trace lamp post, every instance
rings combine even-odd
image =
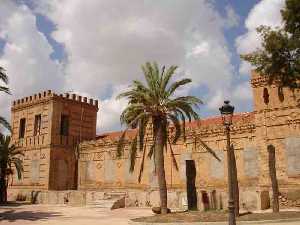
[[[236,225],[235,212],[235,207],[234,203],[233,192],[232,167],[232,163],[230,159],[232,149],[230,143],[230,127],[232,124],[232,119],[234,111],[234,107],[230,105],[230,101],[224,101],[224,105],[223,106],[219,108],[222,118],[223,124],[225,128],[226,137],[227,141],[227,156],[228,176],[228,205],[229,215],[228,219],[229,225]]]

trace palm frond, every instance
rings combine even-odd
[[[181,125],[178,118],[174,115],[172,114],[168,114],[169,119],[171,120],[174,126],[175,130],[175,135],[173,140],[173,144],[175,144],[177,142],[181,135]]]
[[[144,147],[145,133],[147,126],[149,118],[145,117],[147,118],[143,118],[139,120],[138,130],[139,132],[139,150],[142,151]]]
[[[18,179],[21,179],[22,178],[22,174],[24,170],[23,171],[23,167],[22,160],[18,158],[14,158],[13,157],[12,162],[14,165],[16,169],[17,173]]]
[[[7,74],[5,73],[5,69],[4,68],[0,66],[0,80],[6,84],[8,84],[8,80],[9,82]]]
[[[11,127],[9,123],[4,117],[0,116],[0,125],[1,125],[10,131],[11,131]]]
[[[120,158],[123,154],[125,145],[124,145],[125,143],[126,129],[122,134],[118,141],[117,148],[117,158]]]
[[[147,155],[150,160],[154,154],[155,147],[154,143],[153,146],[152,144]]]
[[[170,153],[172,160],[172,161],[177,171],[179,170],[178,164],[176,160],[174,152],[172,146],[170,139],[168,137],[168,142],[170,147],[170,151],[171,155]]]
[[[182,86],[191,82],[192,82],[192,80],[187,78],[185,79],[183,79],[172,84],[170,87],[167,91],[168,95],[167,93],[167,96],[171,96],[175,91],[175,90],[181,86]]]
[[[12,94],[11,93],[9,88],[4,86],[0,86],[0,92],[4,92],[8,94]]]
[[[15,146],[10,143],[11,142],[11,138],[10,136],[0,135],[0,156],[1,166],[5,168],[11,169],[12,165],[12,163],[15,167],[18,174],[18,177],[21,177],[21,173],[23,172],[22,159],[21,161],[20,156],[24,156],[24,154],[21,150],[16,148]]]
[[[215,152],[215,151],[212,150],[204,141],[199,138],[200,139],[198,139],[204,148],[212,155],[220,162],[221,162],[221,160],[217,155]]]
[[[146,144],[143,149],[143,152],[142,159],[139,172],[138,181],[140,184],[142,176],[144,169],[145,158],[146,152]]]
[[[161,85],[161,92],[166,92],[166,89],[168,84],[170,80],[174,74],[174,73],[178,67],[176,66],[172,66],[166,71],[165,76],[162,76],[163,78]]]
[[[136,135],[131,144],[130,149],[130,166],[129,171],[132,173],[134,171],[136,159],[137,153],[137,138],[138,136]]]

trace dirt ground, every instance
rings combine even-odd
[[[128,209],[119,209],[111,211],[112,210],[104,208],[82,207],[61,206],[53,205],[34,205],[14,204],[16,205],[0,206],[0,224],[3,225],[68,225],[85,225],[89,224],[108,225],[127,225],[129,220],[129,219],[144,216],[148,216],[153,215],[150,209],[136,209],[132,208]]]
[[[154,218],[151,209],[131,208],[112,210],[106,208],[90,207],[77,207],[53,205],[41,205],[19,204],[10,204],[6,206],[0,206],[0,224],[3,225],[86,225],[90,224],[105,225],[127,225],[129,220],[134,218],[147,217],[149,222],[154,220],[157,222],[163,218],[159,216]],[[205,214],[197,212],[190,213],[180,213],[166,215],[169,222],[174,221],[178,222],[184,219],[187,223],[186,215],[189,214],[189,221],[199,221],[199,215],[201,214],[202,218],[207,217],[215,219],[215,221],[225,217],[224,213],[220,213],[216,216],[216,212],[209,212]],[[277,215],[277,220],[279,217],[284,218],[300,217],[300,212],[284,212],[280,215]],[[287,223],[283,222],[276,223],[273,225],[300,225],[300,220]],[[255,214],[244,215],[245,219],[250,220],[256,216]],[[275,217],[270,214],[267,216],[270,216]]]

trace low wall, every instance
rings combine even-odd
[[[150,207],[159,206],[159,190],[137,190],[129,189],[92,191],[94,190],[74,190],[58,191],[40,190],[8,189],[8,201],[24,200],[39,204],[61,204],[78,206],[91,205],[103,200],[116,199],[120,199],[121,197],[125,197],[125,207]],[[197,190],[197,206],[200,211],[213,209],[218,210],[226,209],[228,200],[226,191],[220,190],[215,190],[211,191]],[[268,191],[244,190],[240,190],[240,208],[247,210],[265,209],[270,207],[270,199]],[[179,209],[183,210],[187,209],[187,195],[185,191],[181,190],[168,190],[168,207],[172,209]]]

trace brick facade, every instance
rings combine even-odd
[[[126,192],[128,196],[126,206],[150,206],[158,204],[158,188],[153,161],[145,156],[145,165],[141,183],[136,182],[143,154],[138,153],[134,172],[129,174],[129,152],[128,147],[135,134],[134,129],[128,132],[126,138],[126,146],[124,154],[121,158],[117,158],[116,148],[121,132],[104,133],[96,137],[95,133],[97,105],[85,103],[68,97],[61,97],[51,93],[46,93],[46,97],[26,103],[26,99],[19,100],[12,106],[13,135],[15,142],[22,145],[26,153],[24,160],[25,171],[24,180],[20,184],[15,181],[13,187],[28,188],[39,188],[59,190],[74,188],[75,172],[66,172],[62,178],[58,175],[61,171],[74,171],[75,161],[71,153],[74,142],[78,143],[78,137],[81,136],[78,166],[78,190],[93,192],[118,191]],[[277,85],[268,85],[264,79],[253,72],[251,82],[253,93],[254,112],[245,113],[235,113],[231,130],[231,139],[235,151],[240,192],[240,206],[247,209],[269,208],[271,195],[271,187],[268,168],[268,158],[267,145],[273,145],[276,150],[276,161],[277,175],[280,187],[282,206],[300,206],[300,141],[300,114],[298,101],[300,94],[298,90],[292,91],[287,88],[279,89]],[[187,141],[179,140],[177,144],[172,146],[179,168],[177,172],[170,156],[170,145],[167,151],[165,161],[166,176],[169,193],[169,206],[176,208],[186,206],[187,202],[186,190],[187,180],[187,160],[193,160],[195,165],[196,173],[195,185],[198,198],[198,208],[225,208],[227,203],[227,189],[226,140],[220,116],[187,123]],[[59,120],[62,113],[67,113],[71,119],[69,136],[62,138],[58,133]],[[43,127],[41,135],[37,137],[32,137],[32,118],[35,113],[41,113]],[[23,140],[17,138],[20,121],[24,116],[28,120],[27,135]],[[39,182],[29,182],[30,176],[36,179],[36,159],[40,160],[40,171]],[[221,162],[213,158],[204,147],[205,144],[216,152]],[[85,111],[86,119],[80,119],[80,113],[83,107]],[[147,138],[147,152],[151,143],[150,133]],[[68,165],[64,164],[62,160],[67,161]],[[82,141],[90,138],[90,141]],[[27,163],[31,160],[31,166]],[[36,141],[41,144],[35,145]]]
[[[40,93],[21,99],[14,101],[11,109],[12,115],[12,142],[23,151],[24,155],[23,160],[24,171],[22,179],[18,180],[16,176],[11,179],[11,188],[16,189],[21,189],[60,190],[73,189],[77,187],[75,148],[80,141],[95,139],[96,131],[96,119],[98,108],[98,102],[91,99],[87,103],[87,98],[83,98],[74,94],[58,95],[49,91]],[[65,119],[65,130],[62,132],[62,125],[63,115]],[[22,121],[25,121],[25,128],[22,132]]]

